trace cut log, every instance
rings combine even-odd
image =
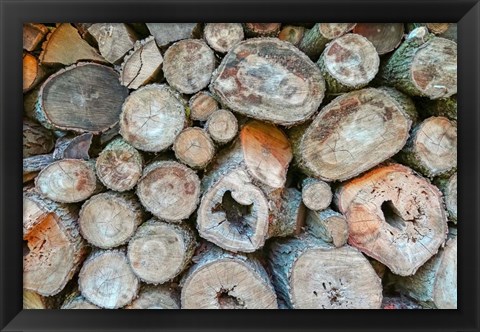
[[[129,91],[118,82],[118,75],[112,68],[91,63],[82,63],[63,69],[52,75],[42,84],[36,107],[35,114],[40,123],[49,129],[67,130],[77,132],[91,132],[95,134],[105,131],[116,124],[121,111],[121,107]]]
[[[451,97],[433,100],[428,99],[424,98],[418,101],[418,109],[425,117],[432,116],[441,116],[449,118],[451,120],[457,121],[457,96],[455,95]]]
[[[239,23],[209,23],[205,25],[204,32],[204,37],[210,47],[214,50],[221,53],[225,53],[229,51],[234,45],[244,39],[244,33],[242,25]]]
[[[93,137],[92,133],[86,133],[76,136],[65,136],[58,138],[55,145],[55,149],[53,153],[53,158],[57,160],[64,159],[81,159],[88,160],[90,159],[89,152]]]
[[[210,115],[219,109],[219,106],[217,102],[210,93],[205,91],[201,91],[191,97],[189,101],[190,114],[190,118],[194,120],[202,121],[206,121]]]
[[[317,110],[324,96],[325,82],[318,67],[291,43],[272,38],[256,38],[237,43],[224,58],[214,74],[210,86],[210,90],[219,97],[222,103],[230,109],[243,115],[284,125],[291,125],[305,121]]]
[[[425,27],[421,27],[413,30],[407,37],[405,41],[384,64],[379,75],[385,83],[393,86],[407,94],[414,96],[422,96],[432,99],[447,98],[457,93],[457,44],[450,40],[434,36],[433,34],[429,34]]]
[[[126,55],[120,69],[120,83],[130,89],[136,89],[152,81],[160,71],[163,59],[161,54],[152,36],[145,39],[137,41],[134,46],[134,49]]]
[[[206,167],[214,157],[215,151],[215,146],[207,132],[198,127],[190,127],[183,130],[176,138],[173,147],[174,152],[177,159],[188,166],[195,169],[202,169]]]
[[[60,309],[82,309],[80,310],[87,309],[101,309],[101,308],[91,303],[84,298],[78,290],[77,288],[75,291],[68,295],[67,296],[65,300],[61,306]]]
[[[418,268],[434,255],[446,239],[447,223],[442,198],[440,191],[426,180],[413,174],[412,170],[399,164],[392,164],[376,168],[355,179],[340,186],[336,194],[337,204],[340,211],[347,219],[349,230],[349,236],[348,243],[356,247],[366,254],[386,265],[395,274],[405,276],[414,274]]]
[[[169,84],[178,91],[185,94],[193,94],[203,89],[209,84],[215,65],[215,57],[214,53],[203,40],[189,39],[177,42],[168,48],[164,57],[163,71],[166,79]]]
[[[90,255],[81,268],[78,279],[79,290],[84,297],[90,302],[100,307],[108,309],[116,309],[124,306],[132,302],[137,295],[140,283],[130,267],[125,253],[121,250],[107,250],[105,251],[99,250]]]
[[[89,33],[88,32],[88,28],[94,24],[92,23],[73,23],[73,25],[78,31],[78,32],[82,38],[87,39],[88,39],[89,35],[91,37]]]
[[[440,34],[444,33],[449,27],[450,23],[426,23],[426,25],[429,31],[437,35]]]
[[[410,128],[415,115],[415,106],[409,98],[392,89],[381,89],[368,88],[341,95],[325,106],[307,129],[293,132],[292,137],[296,162],[307,175],[327,181],[342,181],[353,177],[369,169],[397,153],[404,145],[408,138]]]
[[[440,178],[436,179],[435,183],[442,192],[444,196],[444,199],[449,218],[449,220],[456,224],[457,222],[457,175],[456,171],[453,175],[448,178]]]
[[[23,305],[22,310],[29,309],[54,309],[53,302],[51,297],[46,297],[42,296],[35,292],[25,289],[23,289]]]
[[[127,243],[134,234],[137,228],[143,221],[143,212],[140,204],[133,194],[121,194],[110,191],[93,196],[83,204],[79,214],[78,222],[80,231],[84,239],[93,245],[99,248],[106,249],[114,248]]]
[[[397,48],[400,44],[403,38],[404,34],[404,23],[358,23],[353,30],[353,33],[361,35],[367,38],[375,47],[379,56],[390,52]]]
[[[323,51],[327,43],[331,40],[340,37],[350,31],[355,27],[356,23],[316,23],[310,30],[306,31],[299,45],[299,49],[304,52],[308,57],[314,61],[318,59],[320,55]]]
[[[127,256],[132,269],[139,279],[146,283],[153,284],[161,284],[172,280],[185,270],[191,261],[196,244],[194,232],[187,225],[181,224],[170,224],[153,219],[146,222],[139,227],[133,238],[129,241]]]
[[[269,261],[272,273],[273,283],[279,297],[292,309],[379,309],[382,301],[382,288],[381,281],[368,261],[358,250],[347,245],[337,248],[309,235],[303,235],[302,237],[285,239],[272,242],[269,253]]]
[[[302,200],[306,207],[314,211],[318,211],[326,209],[331,204],[332,198],[332,191],[329,184],[323,181],[311,178],[307,178],[302,181]]]
[[[399,160],[430,178],[441,175],[447,175],[451,174],[456,170],[457,164],[457,129],[456,122],[453,122],[444,117],[429,117],[413,128],[409,139],[401,152],[398,156]]]
[[[145,23],[151,33],[155,38],[157,45],[161,47],[165,46],[172,42],[178,41],[184,39],[195,38],[199,36],[201,29],[201,25],[197,23]]]
[[[49,30],[45,25],[41,24],[29,23],[25,23],[27,24],[23,24],[23,49],[30,52],[35,50],[39,44],[44,38],[49,31]]]
[[[34,179],[42,169],[43,169],[55,161],[53,158],[52,154],[43,154],[41,155],[37,155],[29,157],[23,159],[23,183],[27,182]]]
[[[298,47],[304,36],[305,30],[305,28],[301,26],[296,26],[288,25],[284,27],[283,28],[279,34],[278,37],[280,40],[287,41]]]
[[[156,161],[149,165],[144,169],[143,174],[137,185],[137,194],[143,206],[154,215],[163,220],[174,222],[178,222],[189,217],[194,211],[198,205],[200,194],[200,180],[195,172],[186,166],[173,161]]]
[[[35,180],[35,185],[39,193],[48,198],[54,201],[64,203],[71,203],[83,201],[99,190],[95,173],[94,162],[79,160],[81,159],[64,159],[53,162],[40,171]]]
[[[24,93],[30,90],[40,83],[46,75],[46,71],[43,68],[39,63],[37,58],[29,53],[24,52],[23,57],[23,91]]]
[[[225,144],[231,141],[236,135],[238,131],[238,122],[234,114],[227,110],[218,110],[210,115],[206,123],[205,127],[208,133],[215,143],[220,144]]]
[[[247,37],[276,37],[280,31],[281,25],[281,23],[245,23],[244,25],[245,33]]]
[[[166,85],[152,84],[141,88],[131,93],[125,101],[122,107],[122,112],[120,116],[120,133],[126,141],[136,148],[144,151],[157,152],[162,151],[168,148],[173,144],[176,137],[183,129],[185,124],[186,118],[184,106],[179,96],[171,89]]]
[[[54,147],[54,139],[52,133],[40,125],[34,122],[27,119],[23,119],[23,158],[24,158],[36,155],[45,154],[49,153]]]
[[[132,28],[123,23],[96,23],[89,27],[88,31],[96,40],[101,55],[109,62],[113,64],[120,62],[126,53],[132,49],[137,39]]]
[[[420,302],[424,306],[429,308],[448,309],[457,309],[457,238],[455,229],[452,229],[445,247],[441,249],[437,254],[426,263],[412,276],[402,278],[398,277],[396,281],[396,285],[397,289]]]
[[[127,309],[180,309],[180,297],[178,291],[173,287],[167,284],[157,286],[147,285],[143,285],[140,289],[138,297],[129,305],[124,308]]]
[[[191,267],[182,280],[181,303],[182,309],[278,309],[276,295],[266,271],[257,259],[243,255],[226,252],[212,246],[209,250],[197,258],[195,265]]]
[[[120,192],[131,190],[137,183],[141,176],[143,167],[143,159],[141,155],[136,149],[121,138],[117,138],[110,142],[99,155],[96,161],[96,170],[99,180],[108,188]]]
[[[366,86],[378,73],[380,62],[379,56],[373,44],[366,38],[357,34],[349,33],[330,42],[326,47],[319,59],[317,63],[321,70],[326,82],[328,92],[335,94],[359,89]]]
[[[382,303],[382,309],[388,310],[403,309],[424,309],[420,305],[411,299],[405,296],[401,295],[397,296],[392,296],[384,297]]]
[[[347,243],[348,235],[348,227],[346,219],[343,215],[330,209],[327,209],[322,211],[309,211],[306,220],[306,225],[308,225],[308,230],[311,234],[327,243],[333,244],[336,247],[341,247]]]
[[[69,23],[61,23],[48,35],[46,40],[42,46],[42,52],[40,55],[40,60],[42,64],[49,65],[54,65],[58,64],[65,65],[69,65],[74,64],[81,60],[104,63],[108,62],[98,53],[96,49],[91,46],[84,40],[82,38],[77,30]]]
[[[457,23],[450,23],[448,29],[444,32],[436,36],[451,40],[455,42],[457,42]]]
[[[23,288],[34,291],[43,296],[51,296],[59,293],[78,270],[88,252],[86,244],[79,233],[77,222],[78,211],[74,206],[59,204],[41,196],[32,188],[24,191],[23,196],[23,237],[24,243],[23,266]]]

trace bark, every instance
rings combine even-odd
[[[189,101],[190,117],[191,119],[201,121],[206,121],[210,115],[219,109],[219,106],[217,102],[209,92],[204,91],[200,91],[191,97]]]
[[[433,34],[428,33],[427,29],[423,27],[419,27],[411,32],[403,43],[383,65],[379,75],[387,84],[391,85],[409,95],[427,97],[431,99],[447,98],[457,93],[457,44],[450,40],[434,36]]]
[[[178,134],[173,145],[173,149],[176,157],[179,161],[194,169],[203,169],[210,163],[214,156],[215,152],[215,147],[213,142],[207,132],[201,128],[197,127],[188,127]]]
[[[201,25],[197,23],[146,23],[147,26],[150,32],[155,38],[157,45],[161,47],[168,45],[169,43],[178,41],[184,39],[195,38],[200,36],[201,30]]]
[[[65,299],[60,308],[61,309],[82,309],[80,310],[87,309],[101,309],[101,308],[91,303],[84,298],[78,290],[79,289],[75,289],[74,291],[67,295]]]
[[[348,235],[348,227],[346,218],[341,214],[330,209],[327,209],[322,211],[309,211],[307,215],[306,222],[308,226],[308,230],[311,234],[327,243],[333,244],[336,247],[341,247],[347,243]]]
[[[397,48],[400,44],[403,38],[404,34],[404,23],[358,23],[353,30],[353,33],[361,35],[367,38],[375,47],[379,56],[390,52]]]
[[[214,142],[220,145],[225,144],[231,141],[236,137],[238,130],[238,122],[234,114],[227,110],[218,110],[213,113],[208,118],[205,126],[206,130]]]
[[[44,154],[40,155],[37,155],[29,157],[23,159],[23,183],[30,181],[36,178],[36,177],[40,171],[55,161],[52,156],[52,154]]]
[[[192,229],[184,224],[169,224],[153,219],[141,225],[138,229],[134,236],[129,242],[127,256],[132,269],[139,279],[146,283],[153,284],[162,284],[173,279],[185,270],[191,261],[196,244],[195,235]]]
[[[126,141],[134,147],[140,150],[152,152],[159,152],[168,148],[173,144],[176,137],[183,129],[186,121],[185,108],[179,96],[170,88],[166,85],[152,84],[141,88],[131,93],[126,99],[122,107],[122,112],[120,116],[120,133]]]
[[[174,161],[156,161],[147,166],[143,172],[142,178],[138,181],[136,192],[142,204],[147,210],[160,219],[178,223],[187,218],[192,214],[198,205],[200,194],[200,179],[194,171],[186,166]]]
[[[245,34],[248,37],[276,37],[280,31],[281,23],[244,23],[243,26],[244,26]]]
[[[90,159],[89,152],[93,137],[92,133],[86,133],[76,136],[65,136],[56,140],[55,149],[53,153],[53,158],[57,160],[64,159],[79,159],[88,160]]]
[[[132,28],[122,23],[96,23],[89,27],[88,31],[96,40],[101,55],[109,62],[113,64],[118,63],[122,60],[125,54],[132,49],[137,38]]]
[[[419,109],[426,117],[431,116],[441,116],[449,118],[451,120],[457,121],[457,96],[455,95],[451,97],[433,100],[427,99],[426,98],[418,101]]]
[[[269,262],[271,267],[274,286],[280,299],[284,301],[289,308],[294,309],[379,309],[382,301],[382,288],[380,279],[366,258],[356,249],[347,245],[337,248],[309,235],[304,235],[298,238],[289,238],[272,243],[269,252]]]
[[[91,303],[105,309],[116,309],[124,306],[132,302],[137,295],[140,283],[128,264],[128,260],[123,250],[99,250],[90,255],[83,265],[78,278],[79,289],[82,295]]]
[[[213,75],[210,85],[210,89],[220,100],[224,106],[243,115],[288,126],[306,121],[318,108],[324,96],[325,83],[320,71],[311,60],[290,43],[271,38],[256,38],[237,43],[223,59]]]
[[[180,297],[177,289],[171,285],[165,284],[157,286],[147,285],[143,285],[140,289],[138,297],[129,305],[124,308],[127,309],[180,309]]]
[[[457,23],[450,23],[447,30],[444,32],[438,35],[438,37],[440,37],[451,40],[455,42],[457,42]]]
[[[446,209],[448,213],[449,220],[455,224],[457,224],[457,175],[456,171],[453,175],[447,178],[437,178],[435,182],[438,188],[443,192]]]
[[[411,169],[398,164],[392,164],[384,166],[380,166],[351,181],[341,185],[336,194],[337,205],[340,211],[347,219],[349,230],[348,244],[356,247],[364,253],[386,265],[395,274],[405,276],[414,274],[418,268],[434,255],[446,239],[447,227],[447,221],[440,191],[425,179],[415,175]]]
[[[291,135],[297,165],[308,175],[326,181],[343,181],[351,178],[369,169],[396,154],[404,145],[408,138],[409,131],[412,123],[415,119],[415,106],[409,98],[392,89],[383,89],[367,88],[341,95],[324,107],[307,129],[294,130]]]
[[[36,123],[27,119],[23,119],[23,158],[29,157],[37,155],[50,153],[54,146],[54,141],[52,133],[43,127]]]
[[[91,63],[80,63],[61,70],[49,77],[43,84],[40,91],[35,111],[35,115],[38,121],[48,129],[67,130],[77,132],[90,132],[94,134],[100,133],[114,126],[118,121],[122,105],[129,91],[118,83],[118,74],[112,69],[108,67]]]
[[[303,37],[305,33],[305,28],[301,26],[297,26],[287,25],[281,31],[278,36],[279,40],[287,41],[298,47],[303,38]]]
[[[24,23],[23,26],[23,49],[30,52],[35,50],[40,43],[44,38],[49,31],[49,29],[45,25],[41,24],[29,23]]]
[[[244,33],[242,25],[239,23],[209,23],[205,25],[204,32],[204,37],[210,47],[214,50],[220,53],[225,53],[229,51],[234,45],[244,39]]]
[[[192,266],[182,279],[181,303],[183,309],[277,309],[276,295],[266,271],[256,258],[239,254],[233,254],[213,246],[198,258],[196,264]]]
[[[423,309],[420,305],[411,299],[405,296],[401,295],[397,296],[392,296],[384,297],[383,301],[382,302],[382,309],[390,310],[399,309]]]
[[[45,69],[41,66],[36,57],[29,53],[24,52],[23,57],[23,93],[27,92],[32,89],[40,83],[45,77],[47,73]]]
[[[173,88],[182,93],[187,94],[193,94],[203,89],[209,84],[215,65],[215,57],[214,53],[203,40],[188,39],[177,42],[168,48],[165,54],[163,68],[164,75],[167,81]]]
[[[302,198],[303,202],[307,208],[314,211],[318,211],[326,209],[331,204],[332,198],[332,191],[329,184],[323,181],[312,178],[307,178],[302,181]]]
[[[24,243],[23,266],[23,288],[33,291],[43,296],[50,296],[58,294],[77,271],[84,259],[88,251],[85,242],[79,234],[77,222],[78,212],[74,206],[56,203],[42,196],[32,188],[24,190],[23,196],[23,237]]]

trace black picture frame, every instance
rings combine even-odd
[[[447,1],[433,0],[414,1],[342,0],[335,1],[233,0],[106,1],[67,1],[47,0],[31,1],[0,0],[1,48],[1,63],[0,118],[1,128],[0,175],[1,193],[0,208],[1,218],[0,229],[1,263],[0,328],[4,331],[122,331],[126,330],[141,331],[318,331],[479,331],[479,224],[480,189],[479,182],[480,158],[479,147],[480,109],[479,105],[480,31],[480,3],[476,0]],[[185,22],[189,21],[210,22],[280,21],[285,22],[315,21],[346,22],[351,20],[361,22],[458,22],[458,41],[459,81],[458,96],[459,114],[458,177],[459,193],[458,197],[459,221],[458,288],[459,310],[372,310],[324,311],[302,310],[243,311],[173,310],[22,310],[22,224],[21,126],[22,120],[22,22]]]

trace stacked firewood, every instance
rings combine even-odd
[[[23,227],[24,251],[24,308],[107,309],[227,308],[232,309],[457,308],[457,102],[457,49],[455,24],[265,23],[128,23],[24,24]]]

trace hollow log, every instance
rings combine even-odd
[[[201,25],[197,23],[146,23],[146,25],[151,34],[155,37],[155,40],[158,46],[161,47],[168,45],[169,43],[178,41],[184,39],[195,38],[199,36],[201,29]]]
[[[457,175],[456,171],[453,175],[447,178],[437,178],[435,182],[436,186],[443,192],[447,213],[448,211],[448,216],[450,221],[456,224],[457,222]]]
[[[272,242],[269,252],[269,263],[271,268],[273,283],[278,295],[290,309],[379,309],[382,301],[382,287],[380,279],[366,258],[356,249],[348,245],[336,248],[310,235],[304,235],[298,238],[291,238],[279,240]]]
[[[153,284],[162,284],[173,279],[185,270],[191,261],[194,251],[196,243],[194,231],[184,224],[170,224],[153,219],[146,222],[139,227],[133,238],[129,241],[127,255],[131,267],[133,271],[139,279],[146,283]]]
[[[210,85],[210,89],[226,107],[243,115],[284,125],[291,125],[306,121],[318,108],[324,96],[325,82],[318,67],[306,56],[290,43],[272,38],[256,38],[237,43],[224,58],[213,75]]]
[[[214,143],[206,131],[198,127],[188,127],[178,134],[173,145],[173,149],[176,157],[179,161],[194,169],[202,169],[206,167],[214,157],[215,151]]]
[[[234,45],[244,39],[244,33],[242,25],[239,23],[209,23],[205,25],[204,32],[204,37],[210,47],[214,50],[220,53],[225,53],[229,51]]]
[[[46,74],[46,70],[41,66],[36,57],[29,53],[24,52],[23,57],[23,91],[24,93],[32,89],[37,85],[45,78]]]
[[[44,128],[44,127],[34,122],[27,119],[23,119],[23,158],[29,157],[42,154],[46,154],[52,151],[54,144],[54,139],[52,133]]]
[[[396,49],[400,44],[403,38],[404,34],[404,23],[357,23],[353,30],[353,33],[361,35],[365,37],[374,45],[376,49],[378,54],[381,55],[388,53]]]
[[[23,26],[23,49],[30,52],[35,50],[40,43],[44,38],[49,31],[49,30],[46,26],[42,24],[30,23],[24,23]]]
[[[206,121],[210,115],[219,109],[219,106],[217,102],[209,92],[204,91],[200,91],[191,97],[189,101],[190,114],[190,118],[194,120],[202,121]]]
[[[348,227],[346,219],[343,215],[331,209],[326,209],[322,211],[308,211],[306,222],[309,232],[316,237],[328,243],[332,244],[336,247],[341,247],[347,243],[348,235]]]
[[[278,36],[279,40],[287,41],[298,47],[303,38],[303,37],[305,33],[305,28],[301,26],[296,26],[288,25],[284,27],[283,27]]]
[[[139,292],[138,296],[132,303],[125,307],[125,309],[180,309],[180,297],[177,289],[167,284],[157,286],[147,285],[142,285]]]
[[[208,117],[205,127],[207,132],[214,142],[220,145],[228,143],[234,139],[238,131],[238,122],[234,114],[227,110],[217,110]]]
[[[120,62],[126,53],[134,47],[134,44],[137,39],[132,28],[123,23],[95,23],[88,28],[88,32],[95,38],[101,55],[109,62],[113,64]]]
[[[356,247],[364,253],[386,265],[395,274],[405,276],[412,275],[429,259],[433,256],[445,241],[447,232],[447,221],[440,191],[425,179],[415,175],[411,169],[399,164],[392,164],[378,167],[340,186],[336,194],[336,199],[339,210],[347,219],[349,232],[348,244]]]
[[[306,207],[314,211],[318,211],[326,209],[331,204],[333,195],[330,185],[324,181],[312,178],[305,178],[302,182],[302,200]]]
[[[250,37],[276,37],[280,31],[281,25],[281,23],[244,23],[245,36]]]

